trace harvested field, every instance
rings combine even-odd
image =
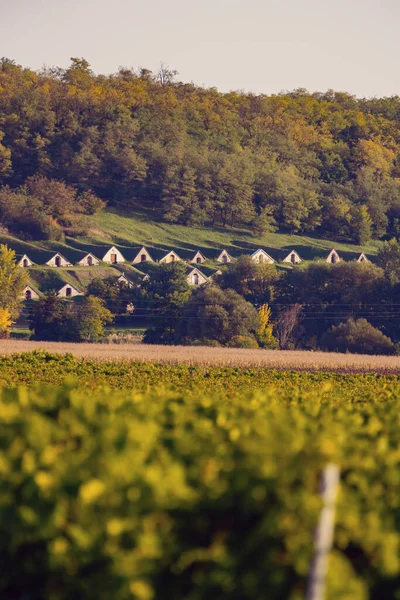
[[[46,342],[38,342],[19,340],[0,340],[0,355],[7,355],[15,353],[28,352],[41,349],[53,353],[70,353],[77,357],[105,361],[122,360],[152,362],[165,362],[171,364],[215,365],[237,367],[257,367],[267,369],[356,373],[369,372],[400,375],[400,357],[392,356],[377,356],[299,351],[286,351],[201,347],[144,345],[144,344],[121,345],[85,344]]]

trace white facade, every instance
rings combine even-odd
[[[205,284],[207,281],[207,277],[196,268],[194,268],[188,273],[187,278],[189,285],[199,286]]]
[[[367,262],[369,263],[370,261],[364,253],[362,252],[358,258],[357,257],[357,262]]]
[[[84,293],[78,291],[74,286],[70,284],[66,284],[58,291],[58,295],[59,297],[70,298],[77,296],[82,296],[83,294]]]
[[[149,262],[154,262],[154,261],[147,249],[143,246],[141,249],[132,261],[132,264],[135,264],[148,261]]]
[[[298,253],[294,250],[292,250],[283,260],[283,262],[294,264],[298,264],[302,262],[302,260]]]
[[[193,257],[190,262],[193,263],[197,264],[201,264],[205,262],[206,260],[205,256],[199,251],[197,251],[195,255]]]
[[[326,257],[326,262],[333,264],[341,261],[341,259],[336,250],[334,249],[332,249],[329,254],[327,258]]]
[[[68,267],[73,265],[63,256],[59,253],[56,253],[50,260],[46,262],[46,265],[53,267],[59,268],[62,267]]]
[[[24,289],[23,291],[22,298],[26,300],[37,300],[39,299],[39,295],[31,286],[27,285]]]
[[[117,279],[117,281],[119,284],[122,283],[126,285],[130,288],[134,287],[133,286],[133,283],[126,277],[124,273]]]
[[[178,255],[178,254],[173,251],[170,251],[170,252],[160,259],[159,263],[169,263],[181,261],[181,259]]]
[[[252,260],[257,263],[262,264],[273,264],[275,261],[269,254],[262,249],[258,249],[258,250],[254,252],[251,256]]]
[[[125,259],[121,252],[114,246],[107,251],[102,260],[106,263],[111,264],[117,264],[124,263]]]
[[[91,267],[92,266],[96,266],[100,264],[100,260],[91,253],[88,253],[77,263],[82,266],[87,266]]]
[[[18,266],[25,268],[29,268],[30,267],[34,264],[29,257],[25,254],[24,254],[21,259],[18,263]]]
[[[233,260],[232,259],[228,252],[227,252],[224,248],[217,258],[217,262],[224,263],[229,263]]]

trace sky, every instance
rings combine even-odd
[[[400,45],[400,1],[394,0],[209,0],[0,0],[0,55],[13,59],[19,64],[36,70],[46,66],[68,67],[71,57],[85,57],[95,73],[111,74],[121,67],[144,67],[157,72],[161,61],[179,72],[178,80],[218,88],[222,92],[233,90],[269,94],[306,87],[310,92],[327,90],[346,91],[361,97],[380,97],[400,94],[400,70],[398,64]]]

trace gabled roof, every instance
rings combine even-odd
[[[341,260],[341,259],[338,253],[335,249],[332,249],[328,255],[326,259],[326,262],[331,262],[329,263],[336,262],[340,262]],[[336,256],[336,261],[332,260],[332,257]]]
[[[59,252],[54,253],[51,257],[45,264],[47,264],[52,260],[56,258],[58,256],[68,263],[68,265],[72,265],[68,259],[63,255]]]
[[[30,264],[34,264],[33,262],[27,254],[23,254],[23,255],[18,262],[18,265],[21,266],[22,266],[23,262],[25,259],[29,261]]]
[[[91,257],[96,261],[100,262],[100,259],[93,254],[94,253],[88,252],[82,258],[78,260],[78,263],[82,263],[86,258]]]
[[[127,286],[131,288],[134,285],[132,281],[127,277],[126,276],[124,272],[117,278],[117,282],[119,283],[123,282],[126,283]]]
[[[76,292],[79,294],[83,294],[83,292],[82,292],[72,284],[68,283],[67,283],[61,287],[57,292],[58,294],[66,288],[71,288]]]
[[[254,258],[258,255],[260,254],[273,264],[275,261],[265,250],[261,249],[258,249],[250,255],[252,256],[250,257]]]
[[[364,253],[365,252],[361,252],[358,258],[357,257],[357,262],[371,262]]]
[[[104,260],[109,253],[114,253],[118,255],[124,260],[125,260],[124,256],[120,250],[114,246],[112,246],[108,248],[108,249],[105,253],[102,260],[104,261]]]
[[[35,293],[40,296],[40,292],[32,286],[29,284],[27,284],[24,289],[23,292],[24,293],[28,290],[29,290]]]
[[[173,255],[176,261],[180,261],[181,259],[181,257],[173,250],[170,251],[161,258],[159,262],[167,262],[168,257]]]
[[[142,246],[135,254],[131,262],[135,262],[141,255],[145,253],[149,258],[147,259],[154,262],[154,259],[153,259],[151,254],[148,249],[144,246]],[[140,262],[142,261],[137,261]]]
[[[194,254],[194,255],[190,261],[191,262],[197,264],[196,261],[197,257],[200,257],[202,261],[202,262],[207,260],[203,253],[199,250]]]
[[[223,249],[218,256],[216,260],[219,262],[223,262],[222,258],[225,256],[229,259],[228,261],[229,263],[232,259],[231,255],[228,253],[226,249]]]
[[[302,262],[303,259],[301,258],[299,254],[296,250],[292,249],[289,253],[284,259],[283,257],[283,262],[288,262],[292,263],[292,262],[291,258],[293,254],[297,257],[298,261],[296,262]]]
[[[209,278],[196,267],[188,267],[187,272],[187,279],[189,279],[193,274],[197,274],[198,277],[203,279],[205,281],[202,283],[206,283],[208,279]]]

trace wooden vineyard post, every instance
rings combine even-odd
[[[307,588],[306,600],[324,600],[325,592],[325,580],[328,568],[328,561],[329,553],[332,547],[334,529],[335,507],[336,498],[339,484],[340,474],[339,467],[334,464],[328,464],[323,470],[321,478],[321,493],[323,504],[314,537],[314,552],[310,567]]]

